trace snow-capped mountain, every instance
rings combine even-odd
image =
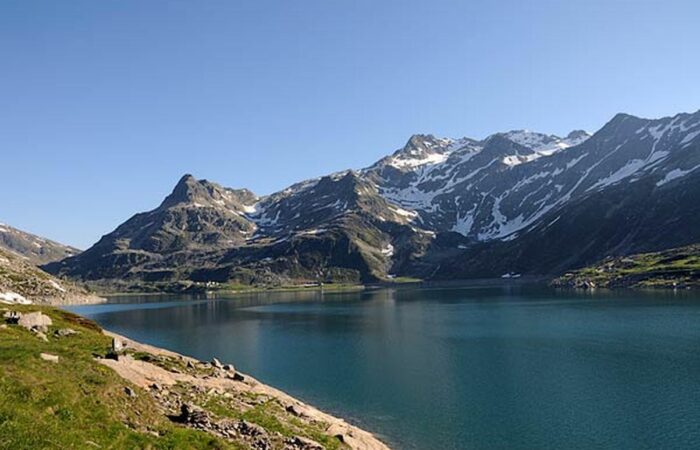
[[[482,268],[475,272],[459,263],[479,254],[481,263],[489,258],[484,249],[515,249],[535,234],[546,241],[542,231],[580,210],[573,210],[593,198],[605,198],[609,191],[630,199],[644,186],[650,199],[687,189],[688,183],[695,186],[700,166],[700,112],[653,120],[620,114],[593,135],[577,130],[563,137],[522,130],[494,134],[482,140],[438,138],[431,135],[413,135],[404,147],[363,170],[341,172],[317,179],[304,181],[272,195],[259,197],[246,190],[233,190],[186,176],[159,208],[132,218],[85,253],[49,267],[52,271],[89,279],[132,277],[138,279],[259,282],[301,280],[376,280],[398,275],[417,275],[424,277],[500,276],[503,265],[513,265],[512,258],[500,258],[501,264],[471,264]],[[609,242],[597,244],[597,250],[586,253],[585,259],[635,246],[635,236],[616,236]],[[532,269],[518,267],[519,272],[548,273],[576,266],[578,258],[557,259]],[[583,217],[581,227],[596,230],[595,224],[606,223],[607,212],[595,217]],[[681,205],[664,214],[685,218],[695,205]],[[626,227],[639,232],[658,218],[645,217]],[[519,248],[520,261],[526,261],[531,250]],[[697,232],[684,231],[685,240],[695,239]],[[565,253],[567,246],[561,242],[555,254]],[[684,228],[672,222],[668,232]]]

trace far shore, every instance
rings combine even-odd
[[[335,284],[331,283],[321,284],[273,286],[248,287],[232,289],[198,289],[178,291],[173,291],[165,289],[158,291],[101,291],[95,287],[95,294],[105,298],[124,297],[151,297],[179,295],[188,296],[202,296],[208,298],[216,298],[216,296],[230,296],[259,293],[298,292],[352,292],[381,289],[461,287],[482,288],[504,286],[519,286],[531,284],[544,284],[551,278],[544,276],[528,276],[513,278],[490,278],[428,281],[417,279],[393,280],[362,284]]]

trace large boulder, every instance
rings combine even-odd
[[[50,317],[39,312],[34,312],[30,313],[24,314],[18,320],[18,325],[23,327],[29,330],[44,332],[44,333],[48,331],[48,327],[52,325],[52,321]]]

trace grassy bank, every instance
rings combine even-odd
[[[226,442],[204,432],[177,426],[167,419],[147,394],[132,398],[125,392],[126,382],[110,369],[95,362],[94,355],[105,355],[110,345],[110,339],[102,334],[98,326],[75,315],[47,307],[13,307],[12,311],[41,311],[53,318],[54,328],[71,328],[79,332],[75,335],[59,338],[50,333],[46,343],[24,328],[12,325],[0,330],[0,448],[16,449],[81,448],[164,448],[229,449],[244,448]],[[42,360],[39,353],[48,353],[59,356],[59,363]]]
[[[96,324],[79,316],[50,307],[0,305],[0,309],[22,312],[41,311],[54,321],[44,338],[18,325],[3,325],[0,329],[0,448],[15,449],[101,448],[192,449],[243,449],[262,439],[273,449],[293,448],[289,442],[308,440],[325,449],[349,448],[337,437],[327,432],[329,423],[290,412],[289,406],[273,394],[254,393],[265,387],[254,381],[234,381],[223,377],[224,371],[209,364],[166,353],[143,351],[127,353],[116,360],[104,359],[110,350],[111,340]],[[174,377],[178,382],[152,390],[142,383],[130,382],[118,368],[128,370],[129,365]],[[201,424],[187,425],[174,419],[185,402],[203,409],[207,424],[215,424],[203,431]],[[77,334],[61,336],[55,332],[60,329],[73,329]],[[58,362],[42,360],[41,353],[58,356]],[[114,369],[105,362],[123,365]],[[216,389],[209,389],[206,383],[213,383]],[[236,383],[243,388],[228,389]],[[224,435],[216,435],[227,427]]]

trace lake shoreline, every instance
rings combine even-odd
[[[118,373],[121,377],[145,390],[151,390],[155,383],[161,391],[164,385],[173,385],[188,381],[207,391],[216,390],[232,390],[258,396],[266,396],[283,405],[284,409],[300,419],[327,424],[326,431],[352,450],[391,450],[388,446],[375,435],[350,423],[343,419],[324,412],[278,389],[263,383],[252,377],[234,370],[233,375],[239,377],[232,379],[222,371],[213,372],[218,375],[211,376],[183,378],[182,373],[176,369],[172,371],[150,364],[139,361],[127,356],[114,359],[104,359],[100,362]],[[103,333],[112,338],[127,350],[172,358],[182,361],[188,366],[202,365],[206,367],[211,366],[216,369],[220,363],[215,358],[211,363],[203,362],[191,357],[166,349],[142,343],[103,328]],[[226,364],[222,363],[220,369],[228,369]]]
[[[345,284],[341,285],[327,284],[310,286],[304,285],[294,285],[279,287],[255,287],[240,289],[195,290],[175,291],[164,290],[150,291],[138,291],[116,292],[93,290],[101,297],[108,298],[123,297],[152,297],[178,295],[189,296],[200,296],[213,299],[231,296],[262,293],[311,292],[338,293],[364,291],[392,288],[396,289],[411,288],[451,288],[457,286],[467,288],[483,288],[503,286],[521,286],[531,284],[545,285],[552,278],[543,276],[526,276],[513,278],[490,278],[447,280],[421,280],[401,282],[384,281],[380,282],[360,284]]]
[[[115,435],[104,434],[104,427],[108,421],[114,427],[111,432],[146,442],[182,443],[169,448],[258,448],[296,450],[390,450],[388,446],[373,434],[340,418],[324,412],[286,393],[237,370],[233,365],[217,360],[203,361],[163,348],[142,343],[110,331],[84,316],[60,307],[34,304],[24,305],[0,306],[3,317],[0,327],[0,347],[4,349],[0,383],[0,404],[22,404],[27,411],[39,408],[26,417],[8,415],[0,405],[0,412],[23,431],[16,433],[15,439],[34,439],[30,420],[61,421],[55,415],[55,410],[62,410],[84,423],[79,432],[69,427],[51,437],[68,442],[107,442]],[[53,408],[46,408],[42,401],[33,401],[7,387],[26,383],[26,389],[40,389],[41,395],[29,396],[35,400],[53,395]],[[102,415],[92,416],[96,397]],[[145,444],[137,448],[152,448]]]

